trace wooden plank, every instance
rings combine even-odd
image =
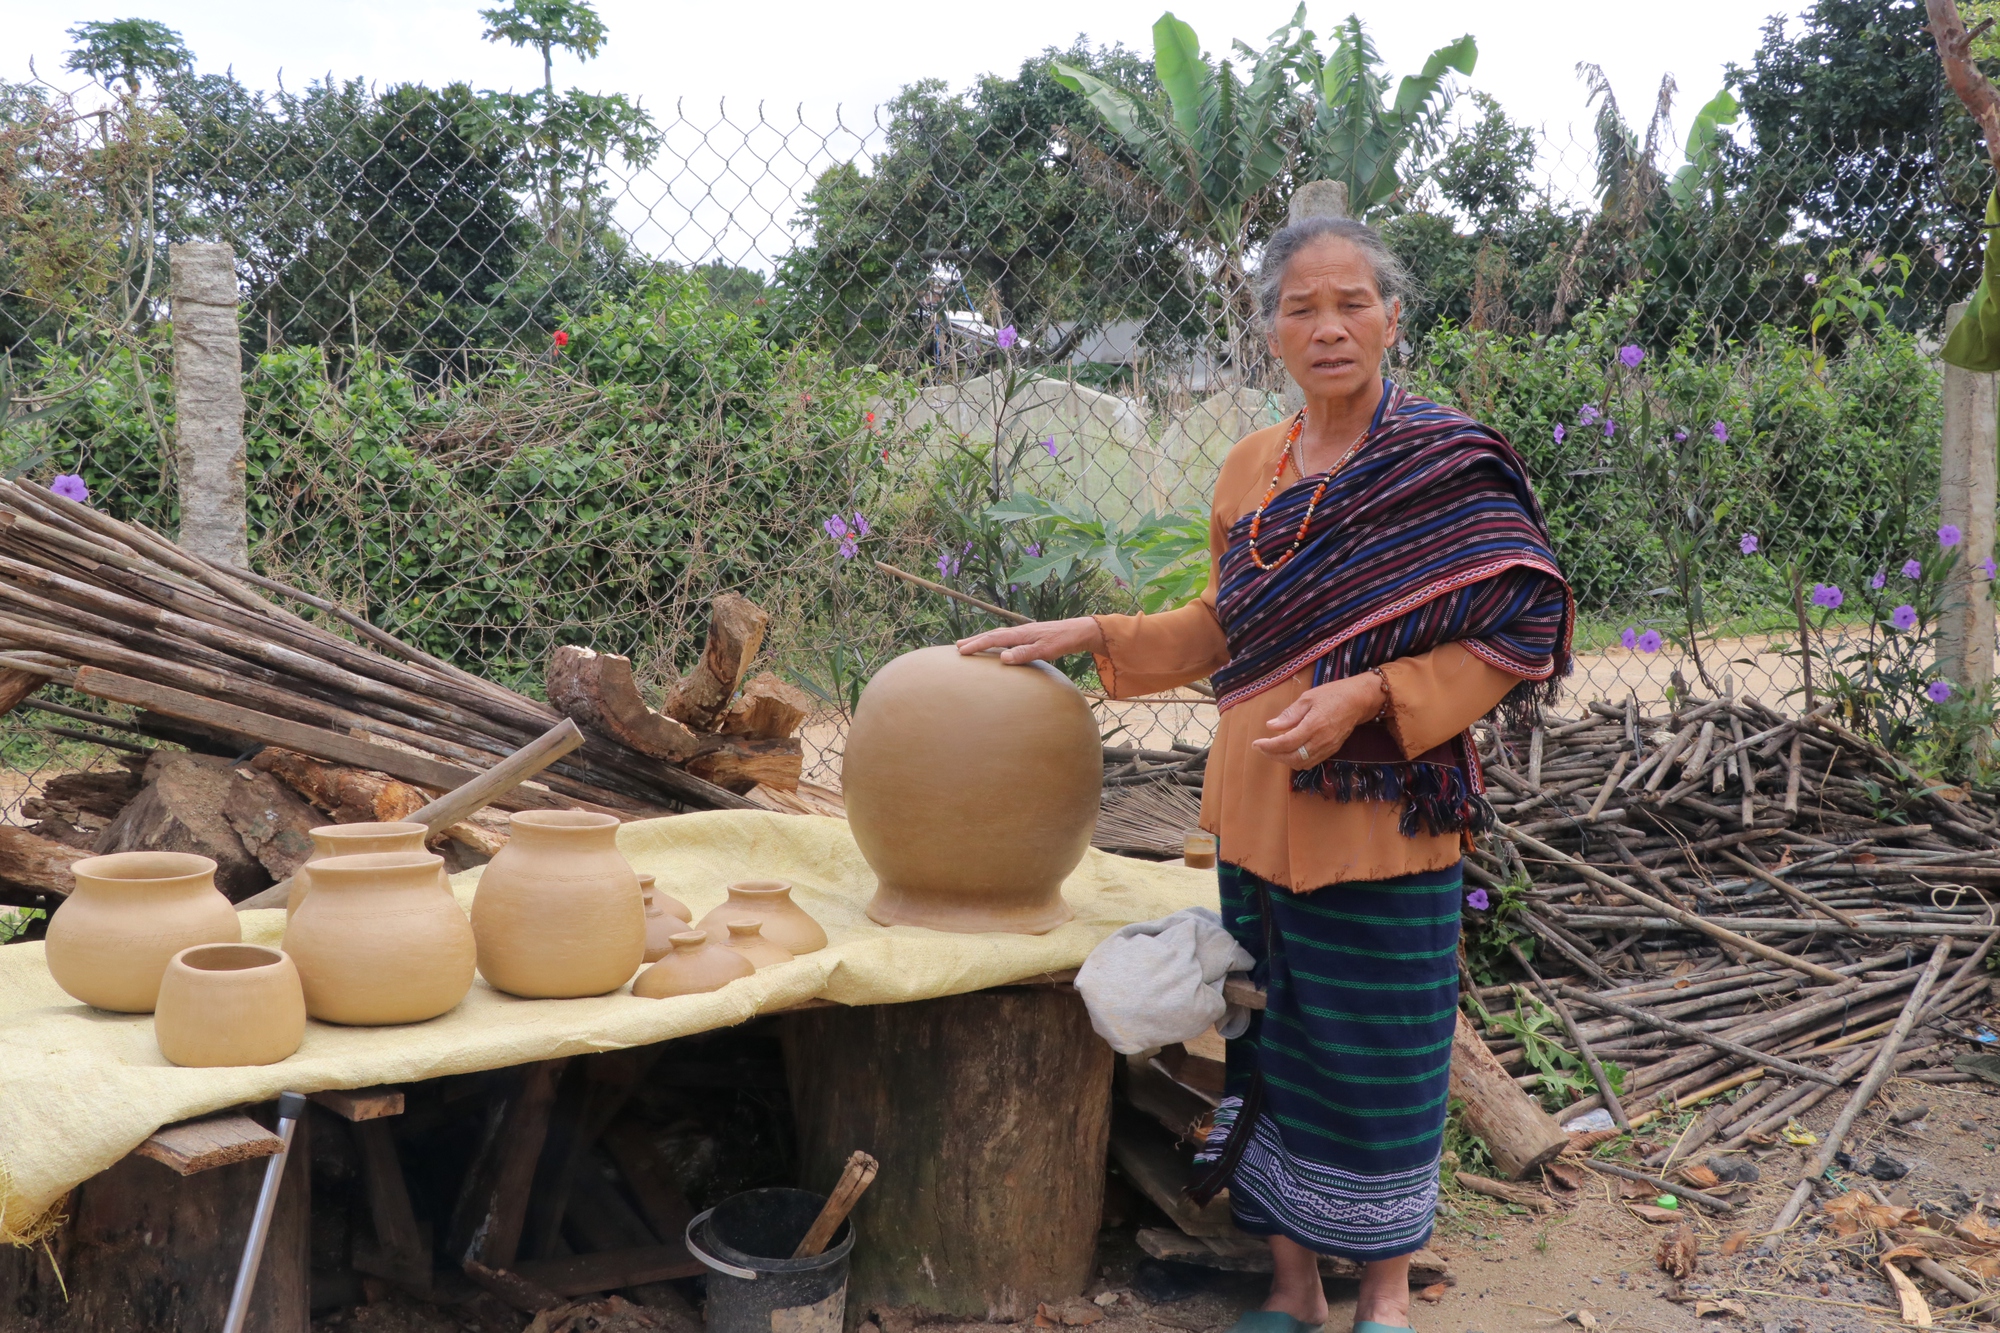
[[[564,1296],[579,1296],[643,1285],[647,1283],[698,1276],[707,1270],[678,1243],[631,1247],[597,1253],[521,1263],[512,1270],[528,1281]]]
[[[310,1094],[311,1100],[352,1123],[402,1115],[405,1110],[405,1093],[401,1088],[388,1086],[352,1090],[327,1090]]]
[[[1139,1117],[1121,1114],[1114,1120],[1109,1153],[1129,1182],[1161,1209],[1180,1230],[1195,1238],[1228,1237],[1237,1232],[1230,1215],[1227,1190],[1217,1195],[1206,1207],[1197,1207],[1185,1194],[1195,1177],[1195,1169],[1167,1131]]]
[[[681,1237],[694,1212],[671,1174],[660,1161],[642,1126],[628,1117],[617,1122],[604,1135],[603,1144],[634,1197],[645,1220],[657,1236],[670,1240]]]
[[[455,1264],[471,1259],[496,1269],[513,1267],[520,1245],[536,1165],[544,1145],[558,1083],[567,1058],[529,1064],[514,1072],[512,1083],[490,1106],[485,1133],[454,1209],[448,1235],[448,1253]]]
[[[361,1174],[374,1229],[372,1246],[357,1238],[352,1261],[356,1270],[384,1277],[421,1291],[430,1289],[433,1265],[430,1232],[416,1219],[391,1128],[381,1117],[349,1117],[355,1121],[352,1131],[361,1160]],[[402,1093],[394,1094],[400,1103]]]
[[[158,1129],[134,1150],[136,1154],[165,1164],[184,1177],[232,1163],[277,1155],[283,1146],[279,1136],[243,1113],[227,1113],[211,1118],[181,1122]]]
[[[468,1277],[512,1307],[525,1313],[535,1314],[562,1304],[565,1298],[559,1294],[525,1279],[517,1271],[506,1269],[491,1269],[475,1261],[467,1261],[462,1268]]]

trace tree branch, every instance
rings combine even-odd
[[[1977,66],[1971,54],[1972,34],[1968,32],[1954,0],[1926,0],[1927,14],[1947,80],[1962,103],[1981,127],[1990,161],[2000,173],[2000,95]]]

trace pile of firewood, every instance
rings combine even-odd
[[[664,712],[645,707],[625,659],[567,647],[555,653],[546,687],[554,707],[445,663],[332,603],[269,578],[204,559],[137,524],[127,524],[28,482],[0,482],[0,712],[23,706],[55,717],[41,729],[126,750],[151,789],[167,749],[148,756],[138,739],[166,740],[230,764],[245,782],[280,784],[308,821],[402,818],[437,794],[457,787],[570,717],[583,729],[586,742],[495,802],[500,810],[580,806],[634,818],[692,809],[800,807],[784,794],[799,784],[805,696],[767,673],[743,684],[763,638],[767,615],[738,595],[718,598],[704,658],[669,694]],[[37,830],[3,829],[5,860],[41,867],[33,874],[0,873],[0,881],[64,893],[63,870],[81,852],[158,844],[130,830],[131,780],[109,776],[58,780],[37,798]],[[291,861],[297,839],[237,830],[273,878]],[[460,823],[451,832],[476,859],[504,841],[504,825],[489,816]],[[31,695],[52,684],[135,710],[130,720]]]

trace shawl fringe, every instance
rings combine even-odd
[[[1296,792],[1316,791],[1329,799],[1345,803],[1374,801],[1400,804],[1399,833],[1413,839],[1422,831],[1434,836],[1467,832],[1486,833],[1495,827],[1497,816],[1490,802],[1474,789],[1457,765],[1414,761],[1379,763],[1332,759],[1293,774],[1292,785]]]

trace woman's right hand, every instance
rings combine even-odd
[[[998,648],[1003,663],[1017,666],[1038,660],[1052,662],[1076,652],[1102,652],[1106,646],[1101,628],[1094,617],[1079,617],[1056,621],[1038,622],[995,629],[958,641],[957,646],[961,654],[970,655]]]

